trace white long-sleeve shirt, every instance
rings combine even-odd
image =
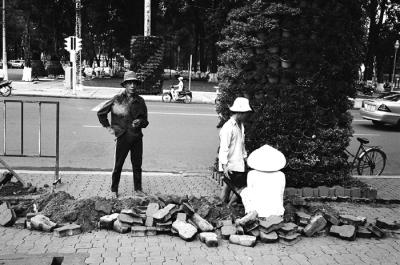
[[[220,139],[220,145],[218,157],[219,161],[219,171],[223,171],[222,164],[226,164],[229,170],[234,171],[241,172],[245,172],[245,163],[244,159],[248,156],[245,147],[245,142],[244,144],[245,136],[243,123],[239,126],[236,121],[232,116],[223,126],[220,131],[219,135]]]

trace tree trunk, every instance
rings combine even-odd
[[[30,37],[30,13],[26,13],[28,14],[25,14],[25,27],[23,35],[23,39],[22,43],[24,54],[25,66],[27,67],[31,67],[31,56]]]
[[[200,66],[200,72],[206,72],[207,70],[207,63],[205,53],[205,34],[204,25],[201,20],[200,22],[199,20],[199,48]]]

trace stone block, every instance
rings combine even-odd
[[[272,232],[267,234],[261,231],[260,232],[260,241],[264,243],[272,243],[277,242],[279,238],[278,239],[278,234],[276,232]]]
[[[312,217],[309,224],[304,228],[304,234],[309,237],[313,236],[316,233],[324,229],[327,224],[327,222],[323,216],[321,215],[316,215]]]
[[[55,227],[56,229],[57,224],[53,222],[47,217],[43,215],[39,214],[31,218],[30,222],[33,229],[43,231],[50,232],[54,230]]]
[[[231,225],[226,225],[221,228],[221,237],[224,239],[229,239],[230,235],[233,235],[237,233],[237,230],[235,226]]]
[[[167,206],[161,209],[154,213],[152,217],[156,220],[162,221],[160,220],[165,220],[164,218],[168,215],[170,211],[177,207],[175,204],[168,204]]]
[[[283,219],[281,216],[277,216],[271,215],[273,216],[270,216],[264,220],[262,220],[259,222],[260,228],[261,231],[267,234],[273,231],[275,231],[279,229],[283,226]]]
[[[206,220],[202,218],[199,214],[195,213],[190,217],[190,219],[197,227],[202,232],[209,232],[214,230],[214,227]]]
[[[364,197],[369,199],[372,200],[376,200],[377,198],[377,189],[373,188],[369,187],[371,188],[364,189]]]
[[[308,224],[311,219],[311,215],[308,214],[302,211],[297,211],[296,214],[296,220],[298,225],[305,226]]]
[[[240,246],[254,247],[256,243],[257,238],[253,236],[245,235],[231,235],[229,238],[230,243],[235,244],[242,245]]]
[[[299,238],[300,236],[300,234],[299,233],[295,233],[287,234],[280,233],[279,235],[279,239],[280,238],[287,242],[291,242]]]
[[[134,237],[142,237],[146,236],[146,234],[147,228],[144,226],[132,226],[131,229],[131,236]]]
[[[241,218],[236,220],[235,223],[237,225],[245,226],[247,223],[254,222],[256,219],[257,221],[258,213],[255,211],[251,211]]]
[[[131,227],[131,226],[125,223],[120,222],[118,219],[114,221],[113,226],[113,230],[122,234],[127,233],[130,231]]]
[[[319,188],[317,187],[315,188],[313,188],[313,197],[319,197]]]
[[[53,232],[54,236],[59,237],[63,237],[76,235],[81,233],[81,226],[77,224],[70,224],[57,228],[55,228]]]
[[[158,203],[149,203],[146,210],[146,216],[148,217],[152,217],[159,209],[160,208]]]
[[[117,219],[121,222],[131,226],[134,225],[143,225],[143,221],[142,218],[138,217],[134,217],[130,215],[124,213],[120,213]]]
[[[16,220],[16,216],[15,212],[11,209],[9,203],[7,202],[3,202],[0,206],[0,225],[3,226],[12,226]]]
[[[115,214],[107,215],[100,217],[99,224],[99,228],[102,229],[113,229],[113,224],[115,220],[117,220],[119,214],[117,213],[113,213]]]
[[[329,212],[325,212],[323,215],[324,217],[330,224],[335,225],[339,225],[340,223],[339,218],[333,213]]]
[[[400,229],[400,223],[396,220],[387,218],[379,217],[376,221],[376,226],[380,227],[378,228],[394,230]]]
[[[292,197],[296,196],[297,192],[297,189],[292,187],[289,187],[285,189],[286,194],[288,197]]]
[[[233,225],[233,223],[231,219],[226,219],[228,220],[218,220],[217,225],[218,229],[219,228],[223,226],[226,226]]]
[[[370,224],[367,225],[367,229],[371,232],[373,236],[379,238],[383,238],[385,236],[385,232],[381,229],[375,225],[370,223]]]
[[[335,225],[331,226],[329,233],[334,236],[343,239],[351,241],[355,240],[356,236],[356,227],[352,225],[344,225],[340,226]]]
[[[329,188],[325,186],[320,186],[318,187],[319,191],[319,197],[328,197],[329,195]]]
[[[189,223],[178,220],[176,220],[172,225],[173,229],[175,229],[178,233],[180,237],[186,241],[188,241],[193,239],[197,232],[197,228]]]
[[[184,203],[182,203],[182,209],[189,217],[192,216],[195,212],[193,208],[190,204],[191,203],[186,202]]]
[[[372,237],[372,232],[367,229],[367,227],[361,226],[360,225],[357,229],[356,237],[357,236],[359,238],[368,238],[368,239]]]
[[[145,226],[150,227],[154,226],[154,218],[152,217],[146,217],[145,224]]]
[[[218,245],[218,241],[217,234],[212,232],[203,232],[199,234],[199,238],[201,242],[205,243],[208,247],[217,247]]]
[[[284,223],[284,225],[278,230],[280,231],[284,233],[284,234],[288,234],[295,233],[297,231],[298,227],[297,225],[291,222],[289,223]]]
[[[176,221],[177,220],[186,221],[187,219],[187,214],[185,213],[177,213]]]
[[[351,198],[361,198],[361,190],[360,188],[352,187],[350,193]]]
[[[156,223],[156,227],[158,232],[170,232],[171,230],[172,225],[172,221],[167,221],[169,222],[158,222]]]
[[[309,187],[304,187],[302,190],[302,196],[304,197],[311,198],[309,197],[314,197],[314,195],[313,188]]]
[[[18,229],[24,229],[26,226],[26,218],[17,218],[14,224],[14,227]]]
[[[328,189],[328,197],[332,198],[336,197],[336,191],[335,187],[331,187],[329,188]]]
[[[139,210],[133,209],[122,209],[120,213],[121,214],[127,215],[134,218],[141,218],[141,214]]]
[[[345,224],[349,224],[357,226],[361,226],[365,224],[367,220],[366,217],[347,215],[340,215],[340,220]]]
[[[146,236],[153,236],[157,235],[157,231],[158,231],[156,227],[146,227]]]
[[[295,197],[290,200],[292,201],[290,201],[293,206],[298,207],[303,206],[307,206],[308,204],[308,203],[304,198],[300,197]]]
[[[337,197],[345,197],[344,190],[344,188],[340,186],[335,186],[335,192]]]
[[[110,201],[97,200],[95,203],[95,210],[98,212],[105,213],[103,214],[109,215],[111,214],[113,206],[112,202]]]
[[[38,214],[39,213],[30,212],[26,214],[26,218],[29,222],[30,220],[30,219]]]
[[[344,197],[349,198],[351,197],[351,189],[349,188],[344,188]]]

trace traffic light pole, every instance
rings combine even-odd
[[[81,52],[79,49],[76,54],[76,61],[75,59],[76,68],[74,69],[75,77],[77,77],[77,82],[74,83],[76,87],[77,84],[79,91],[81,88],[82,79],[81,62]],[[76,0],[76,18],[75,31],[75,35],[77,38],[81,38],[81,0]]]

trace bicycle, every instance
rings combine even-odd
[[[385,167],[386,163],[386,159],[387,157],[383,150],[378,146],[366,146],[369,142],[369,140],[365,138],[356,138],[360,143],[360,145],[355,155],[354,155],[347,150],[344,151],[354,158],[351,164],[353,170],[357,168],[357,173],[360,175],[372,175],[377,176],[381,175]],[[357,167],[355,165],[357,161]]]

